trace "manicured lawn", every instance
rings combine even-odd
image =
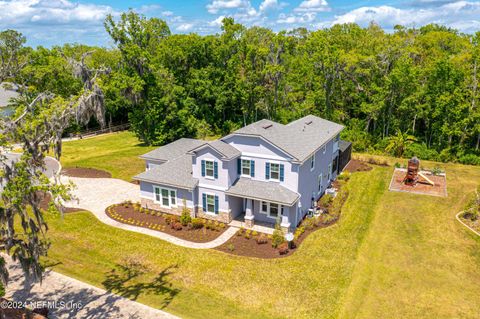
[[[81,140],[71,141],[63,143],[63,149],[61,162],[64,167],[86,167],[104,170],[111,172],[112,177],[131,181],[131,178],[144,170],[144,162],[137,157],[155,148],[153,147],[146,147],[139,142],[132,132],[124,131]]]
[[[353,174],[348,184],[350,195],[344,207],[340,221],[332,227],[322,229],[310,235],[293,255],[286,258],[266,260],[234,256],[213,250],[193,250],[175,246],[154,238],[109,227],[98,221],[88,212],[68,213],[63,219],[49,215],[49,237],[52,242],[48,263],[55,270],[101,287],[110,287],[118,293],[187,318],[286,318],[420,318],[479,318],[480,311],[480,240],[455,220],[455,214],[462,209],[465,199],[480,181],[479,167],[438,164],[447,169],[448,197],[444,198],[387,191],[393,167],[375,167],[372,171]],[[82,153],[78,161],[91,167],[109,170],[106,149],[99,162]],[[145,270],[129,280],[119,266],[126,266],[134,261]],[[145,149],[138,146],[118,145],[133,153],[143,153]],[[119,162],[132,160],[121,152],[111,151]],[[111,172],[118,177],[122,173],[115,168]],[[77,142],[85,149],[88,140]],[[124,179],[134,174],[129,167],[130,175],[123,173]],[[102,141],[107,145],[114,145],[118,142]],[[424,163],[425,167],[435,164]]]

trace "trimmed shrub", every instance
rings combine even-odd
[[[348,181],[350,179],[351,175],[352,174],[348,171],[344,171],[339,175],[338,175],[337,179],[340,180]]]
[[[314,228],[315,224],[315,218],[309,217],[306,217],[302,223],[302,225],[306,230],[310,230]]]
[[[178,231],[181,230],[182,230],[183,227],[181,223],[176,221],[177,222],[173,222],[171,225],[171,228]]]
[[[232,252],[233,250],[234,252],[235,248],[233,244],[231,242],[227,247],[228,250]]]
[[[190,210],[184,206],[183,210],[182,208],[182,213],[180,219],[181,224],[184,226],[188,225],[192,220],[192,219],[190,215]]]
[[[262,244],[266,244],[268,241],[267,236],[264,234],[260,234],[256,239],[257,244],[261,245]]]
[[[305,231],[305,227],[302,226],[298,227],[295,231],[294,236],[294,240],[298,240],[300,237]]]
[[[289,249],[288,248],[288,243],[286,242],[284,242],[278,246],[278,250],[280,255],[284,255],[288,253]]]
[[[204,227],[204,221],[200,218],[193,218],[191,222],[193,230],[194,229],[199,229],[203,227]]]

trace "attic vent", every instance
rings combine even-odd
[[[272,124],[267,124],[263,126],[263,129],[268,129],[272,127],[274,125]]]
[[[309,121],[308,121],[304,124],[309,125],[313,123],[313,121],[311,120]]]

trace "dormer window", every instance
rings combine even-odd
[[[202,177],[205,177],[210,179],[214,179],[218,178],[218,164],[216,161],[210,160],[202,160],[201,163],[201,169]]]
[[[214,161],[210,161],[206,160],[205,163],[205,173],[206,177],[209,177],[214,178]]]

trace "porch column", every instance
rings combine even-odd
[[[289,220],[289,215],[290,209],[287,209],[285,206],[284,211],[284,215],[281,216],[281,222],[280,226],[282,230],[285,233],[289,233],[291,224]]]
[[[253,204],[251,199],[246,199],[245,216],[245,225],[250,228],[254,226],[254,217],[252,209]]]

